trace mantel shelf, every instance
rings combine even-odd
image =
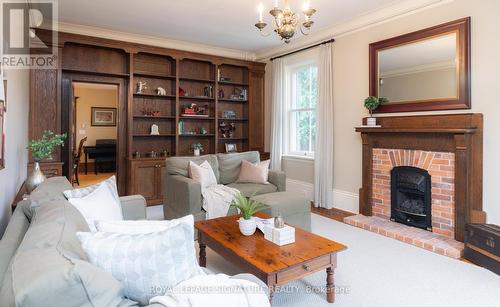
[[[448,134],[472,134],[476,132],[476,128],[444,128],[377,128],[359,127],[354,129],[356,132],[365,133],[427,133]]]

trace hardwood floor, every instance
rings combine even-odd
[[[86,175],[84,173],[80,173],[79,176],[80,185],[78,186],[75,182],[74,187],[77,188],[81,188],[89,186],[100,182],[105,180],[114,175],[116,174],[114,173],[100,173],[97,175],[93,174],[95,173],[90,173]]]
[[[312,203],[311,205],[311,212],[333,219],[337,221],[343,222],[344,218],[347,217],[351,216],[356,215],[356,214],[338,209],[334,208],[330,209],[320,208],[316,208]]]

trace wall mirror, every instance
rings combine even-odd
[[[470,108],[470,17],[441,25],[370,44],[370,95],[387,98],[389,102],[381,106],[377,111],[381,113],[388,112],[401,112],[464,109]]]

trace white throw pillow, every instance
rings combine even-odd
[[[155,296],[162,295],[169,289],[182,281],[194,277],[202,272],[197,262],[193,237],[194,233],[194,217],[190,216],[189,224],[184,222],[160,232],[145,234],[123,234],[100,232],[93,233],[85,232],[77,232],[77,236],[81,243],[82,247],[91,263],[110,273],[123,284],[125,297],[147,306],[150,299]]]
[[[109,178],[103,181],[93,185],[83,188],[73,189],[64,191],[63,193],[67,200],[68,199],[77,198],[81,198],[86,196],[95,191],[99,186],[103,185],[107,185],[110,190],[113,194],[113,195],[119,202],[119,195],[117,190],[116,179],[115,175],[114,175]]]
[[[204,161],[200,166],[191,160],[189,163],[189,174],[192,179],[200,184],[202,189],[213,185],[217,185],[217,180],[214,172],[211,166],[208,161]]]
[[[265,184],[269,184],[268,179],[269,168],[270,160],[268,160],[258,163],[254,164],[245,160],[243,160],[241,165],[239,177],[237,180],[238,183],[250,183]]]
[[[91,230],[96,232],[95,221],[100,220],[123,220],[123,216],[120,203],[115,197],[107,184],[101,184],[97,189],[88,195],[81,198],[72,198],[68,200],[71,204],[77,208],[86,220]]]
[[[107,232],[125,234],[144,234],[163,231],[170,228],[174,227],[182,223],[187,223],[189,226],[192,222],[193,218],[192,216],[186,216],[181,218],[172,220],[154,221],[145,220],[127,221],[96,221],[95,224],[97,231],[102,232]]]

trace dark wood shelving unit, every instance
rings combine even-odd
[[[133,118],[136,119],[153,120],[169,120],[176,119],[176,116],[148,116],[138,115],[134,115]]]

